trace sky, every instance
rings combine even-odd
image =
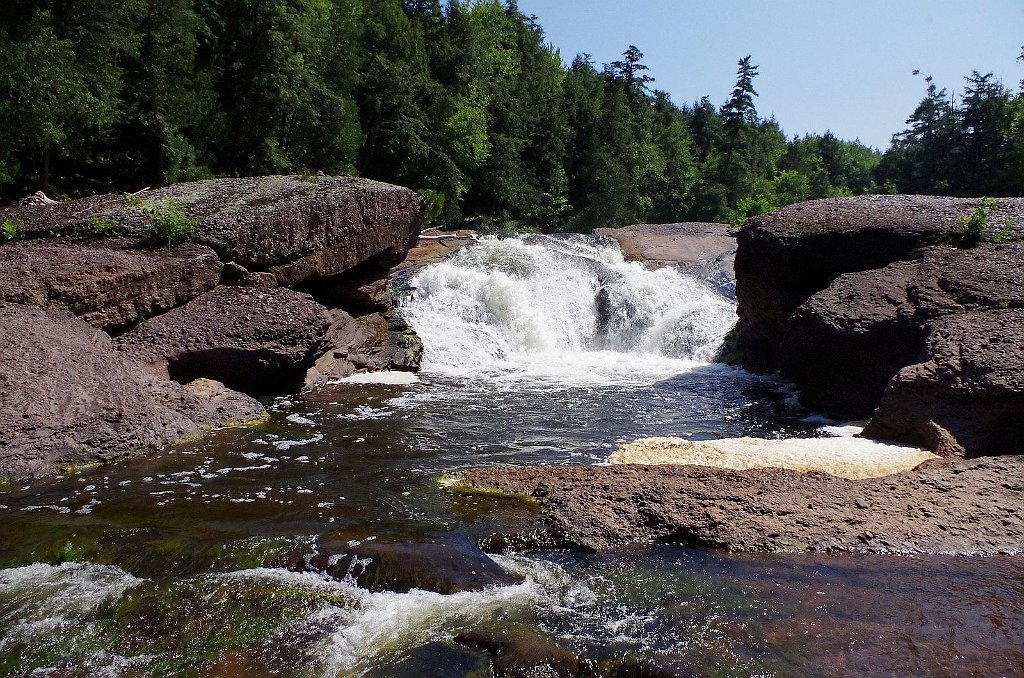
[[[775,116],[787,135],[832,131],[838,138],[855,139],[884,151],[894,133],[905,129],[905,121],[925,94],[924,76],[931,73],[938,87],[959,93],[972,70],[993,74],[1015,92],[1024,78],[1024,64],[1017,61],[1024,43],[1024,0],[519,0],[520,11],[537,16],[549,42],[560,50],[563,60],[570,63],[577,53],[588,52],[599,67],[617,59],[630,44],[638,46],[656,81],[652,86],[667,91],[677,104],[689,104],[707,94],[717,106],[726,100],[736,80],[737,60],[750,53],[760,69],[754,84],[760,95],[755,102],[761,117]]]

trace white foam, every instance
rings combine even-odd
[[[850,479],[882,477],[914,468],[925,461],[937,458],[933,453],[915,447],[849,436],[830,438],[764,439],[745,437],[703,441],[691,441],[675,437],[645,438],[621,445],[608,459],[613,463],[648,464],[689,464],[741,470],[773,467],[804,471],[818,471]]]
[[[583,239],[567,240],[533,236],[529,239],[484,237],[476,247],[461,250],[448,260],[429,265],[412,279],[413,293],[403,304],[403,314],[425,343],[423,370],[449,376],[483,378],[497,384],[536,381],[564,385],[650,383],[694,369],[712,359],[723,337],[735,322],[735,306],[697,279],[670,267],[650,272],[637,262],[625,262],[617,245],[595,245]]]
[[[366,384],[403,385],[409,385],[419,383],[419,379],[415,373],[402,371],[382,371],[378,372],[357,373],[331,382],[333,383]]]

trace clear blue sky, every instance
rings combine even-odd
[[[761,96],[755,102],[762,117],[774,114],[788,135],[830,131],[842,138],[859,140],[884,150],[925,93],[924,73],[933,75],[937,85],[959,93],[966,77],[973,69],[994,73],[1006,86],[1016,90],[1024,76],[1024,65],[1016,61],[1024,41],[1024,0],[518,0],[521,12],[537,15],[549,41],[560,50],[564,61],[570,62],[578,51],[590,53],[599,67],[616,59],[631,43],[641,48],[658,88],[669,92],[676,103],[690,103],[707,94],[720,105],[732,90],[738,58],[750,53],[761,68],[755,86]]]

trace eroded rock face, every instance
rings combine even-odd
[[[151,383],[141,377],[133,364],[113,348],[110,337],[75,317],[43,309],[10,304],[0,306],[0,327],[4,327],[5,349],[0,355],[0,428],[5,432],[0,439],[0,474],[19,477],[43,474],[60,465],[105,461],[136,451],[147,450],[197,430],[197,423],[154,397]],[[179,392],[168,396],[179,399],[185,396]]]
[[[744,366],[757,371],[777,370],[783,359],[782,341],[788,317],[812,295],[824,289],[841,274],[882,268],[892,262],[916,259],[916,249],[948,240],[961,232],[960,218],[980,207],[980,200],[927,196],[861,196],[804,202],[755,218],[739,232],[736,271],[739,322],[737,328],[737,351]],[[990,216],[989,231],[995,233],[1009,221],[1024,223],[1024,198],[1003,198]]]
[[[397,312],[376,313],[356,318],[339,309],[333,309],[327,314],[331,322],[325,338],[327,349],[307,372],[305,379],[305,389],[312,389],[349,376],[357,372],[390,370],[413,371],[418,369],[422,358],[423,346],[420,339]]]
[[[897,262],[876,270],[840,275],[824,290],[811,296],[787,319],[780,345],[780,367],[783,375],[799,383],[803,403],[847,420],[870,416],[891,378],[904,367],[918,362],[932,326],[942,326],[946,317],[981,309],[1005,310],[1024,306],[1024,284],[1021,273],[1024,268],[1024,243],[1000,245],[983,245],[969,249],[941,246],[922,249],[916,262]]]
[[[867,436],[915,441],[942,454],[976,456],[1024,453],[1024,307],[970,312],[946,318],[929,335],[923,361],[904,368],[891,380],[865,432]]]
[[[48,307],[71,312],[94,326],[107,331],[116,331],[180,305],[210,290],[218,284],[223,266],[217,256],[209,247],[189,244],[170,249],[144,247],[139,241],[126,239],[78,240],[61,239],[50,241],[17,241],[0,247],[0,268],[5,272],[0,278],[0,301]]]
[[[233,389],[256,394],[274,393],[300,382],[307,365],[317,354],[328,326],[325,308],[308,295],[284,288],[220,287],[185,305],[144,323],[118,340],[117,345],[126,354],[151,366],[153,373],[183,383],[202,377],[222,382]]]

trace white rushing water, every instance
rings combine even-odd
[[[430,265],[411,280],[412,294],[403,305],[403,313],[425,344],[424,371],[451,376],[486,377],[501,382],[532,380],[577,385],[601,383],[648,383],[693,369],[712,360],[725,334],[735,322],[735,305],[702,281],[671,267],[650,271],[638,262],[626,262],[616,243],[598,245],[582,237],[528,236],[502,239],[488,237],[443,262]]]

